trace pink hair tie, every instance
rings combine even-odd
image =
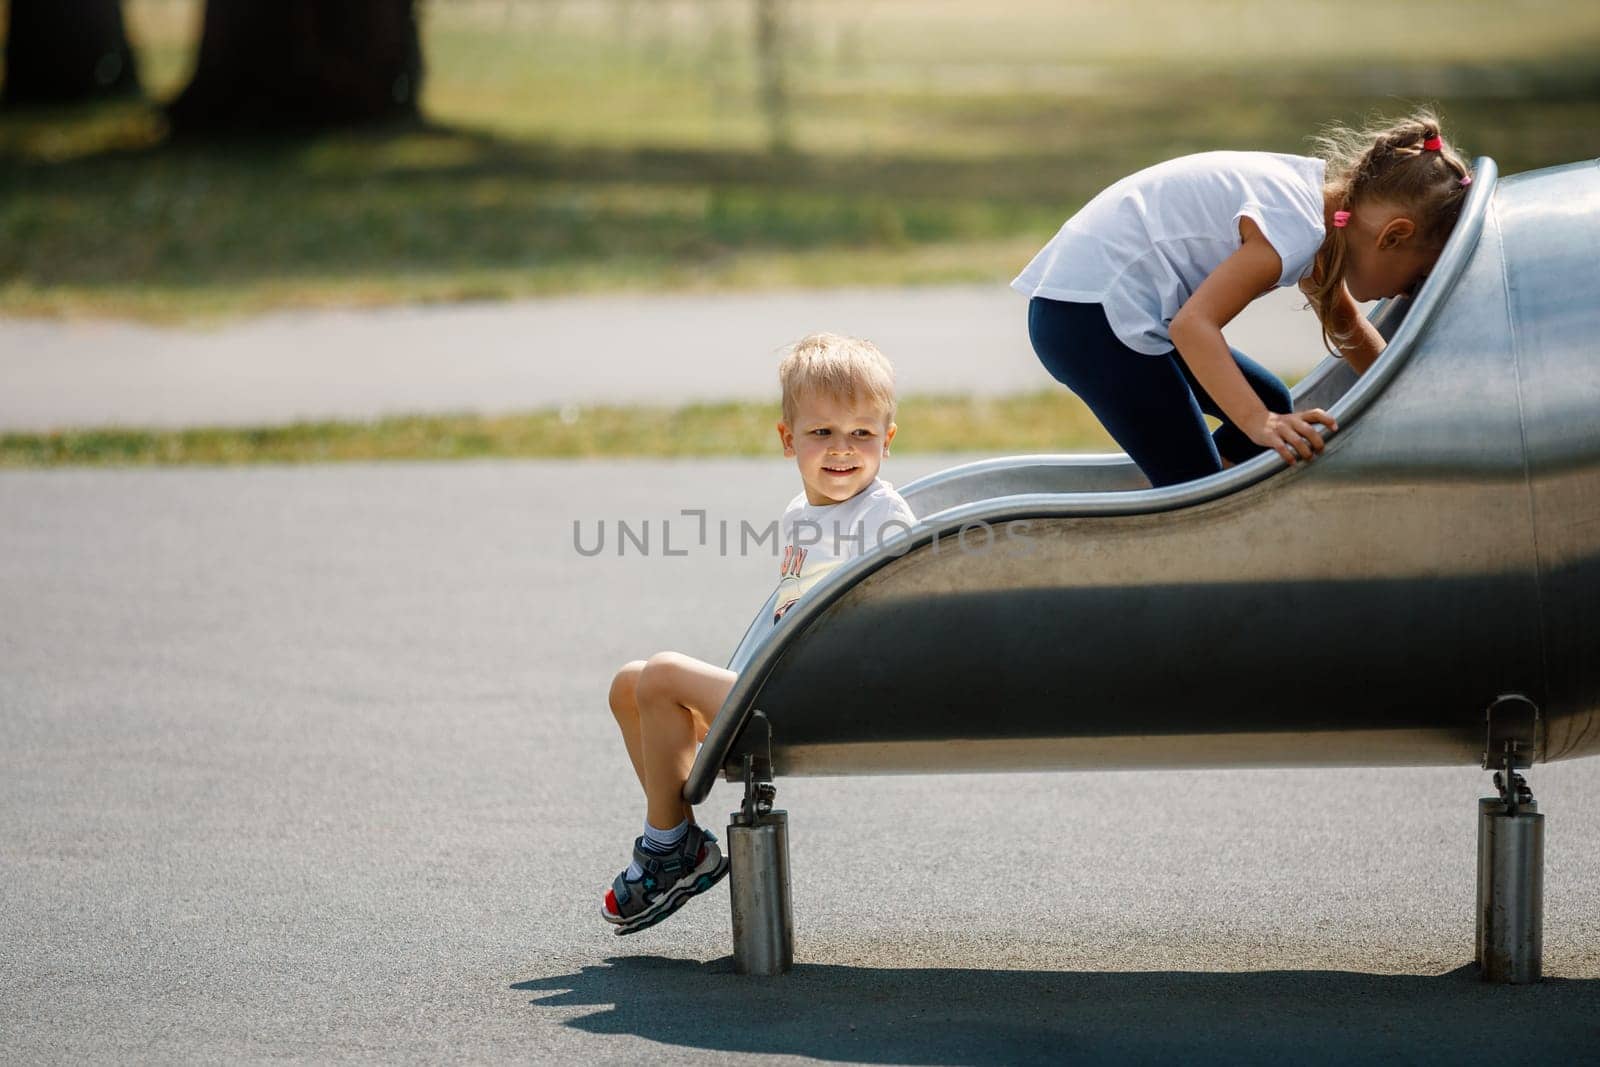
[[[1470,186],[1473,180],[1471,175],[1463,175],[1459,180],[1459,185],[1463,187]]]
[[[1337,228],[1346,228],[1351,215],[1350,211],[1341,210],[1333,212],[1333,225]]]
[[[1437,135],[1425,139],[1421,147],[1426,151],[1440,151],[1442,148],[1442,139]]]

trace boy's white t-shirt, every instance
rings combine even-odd
[[[1241,245],[1237,220],[1249,215],[1281,258],[1283,267],[1277,286],[1295,285],[1308,271],[1325,235],[1322,188],[1326,163],[1318,158],[1252,151],[1213,151],[1175,158],[1134,173],[1104,190],[1068,220],[1011,284],[1012,288],[1028,296],[1103,305],[1111,329],[1124,344],[1141,353],[1159,355],[1173,350],[1168,328],[1173,317],[1202,281]]]
[[[891,483],[878,476],[860,492],[844,501],[826,505],[810,505],[803,490],[788,503],[780,525],[780,543],[783,547],[778,596],[774,606],[774,625],[791,606],[823,576],[842,563],[901,536],[917,522],[909,507]]]

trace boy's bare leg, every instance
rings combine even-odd
[[[635,689],[639,718],[642,765],[647,804],[647,822],[659,829],[670,829],[685,818],[688,811],[681,792],[694,760],[695,746],[702,738],[738,676],[733,672],[678,653],[666,652],[652,656],[643,669]]]
[[[613,679],[609,701],[611,710],[621,732],[630,761],[643,791],[645,783],[639,710],[636,691],[639,679],[647,662],[643,660],[634,660],[624,665]],[[685,801],[683,807],[683,819],[694,820],[693,808]],[[698,728],[697,741],[704,738],[706,723]]]
[[[639,712],[635,691],[640,677],[646,664],[645,660],[633,660],[624,665],[614,677],[609,694],[609,706],[622,734],[627,753],[642,789],[645,781],[640,737]]]

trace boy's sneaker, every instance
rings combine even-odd
[[[693,896],[710,889],[728,873],[729,860],[721,854],[715,835],[692,823],[676,848],[670,853],[662,854],[645,849],[642,836],[634,841],[633,858],[643,872],[640,879],[629,881],[625,871],[618,875],[606,896],[601,917],[614,925],[618,935],[629,934],[656,924],[677,910]]]

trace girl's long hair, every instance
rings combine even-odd
[[[1358,130],[1333,123],[1312,138],[1317,154],[1326,160],[1324,188],[1340,210],[1351,210],[1362,203],[1385,202],[1403,207],[1418,225],[1417,237],[1425,247],[1441,248],[1456,224],[1467,195],[1472,171],[1457,152],[1446,142],[1436,151],[1423,148],[1425,141],[1442,136],[1438,117],[1431,110],[1421,109],[1398,121],[1376,119]],[[1331,227],[1314,258],[1309,298],[1322,323],[1322,338],[1329,351],[1353,338],[1349,331],[1333,331],[1329,324],[1346,273],[1348,245],[1344,228]]]

